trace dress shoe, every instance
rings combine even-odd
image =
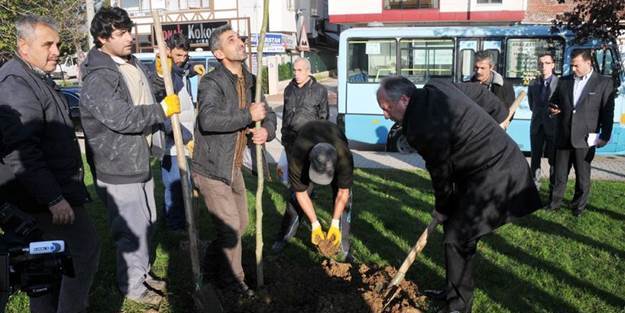
[[[425,290],[421,293],[424,295],[429,298],[433,300],[442,301],[446,300],[447,295],[447,291],[445,290]]]
[[[584,210],[582,209],[575,209],[573,210],[573,214],[576,218],[577,217],[581,216]]]
[[[144,305],[153,306],[159,306],[161,302],[163,297],[157,293],[149,289],[146,289],[146,291],[142,293],[139,297],[131,297],[127,296],[126,298],[134,302],[136,302]]]

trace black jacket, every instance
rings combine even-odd
[[[549,107],[548,105],[549,99],[555,91],[558,83],[558,77],[553,74],[549,86],[549,94],[546,99],[542,98],[542,93],[544,81],[542,78],[534,80],[528,87],[528,92],[527,94],[529,107],[532,113],[530,128],[530,133],[535,134],[541,129],[544,129],[545,133],[552,137],[555,131],[555,126],[556,118],[549,118]]]
[[[510,108],[516,97],[512,84],[508,79],[504,79],[502,75],[494,71],[491,71],[492,76],[492,80],[490,84],[486,87],[494,94],[505,104],[507,108]],[[471,81],[476,82],[477,80],[474,75]]]
[[[308,122],[318,120],[329,120],[329,114],[327,94],[327,89],[322,85],[317,82],[315,78],[311,76],[309,81],[305,85],[300,88],[294,78],[285,89],[284,94],[284,101],[281,132],[282,136],[282,145],[292,144],[296,137],[299,129]]]
[[[47,211],[50,203],[58,201],[62,196],[73,206],[82,205],[90,199],[83,181],[83,174],[81,154],[75,135],[67,104],[63,96],[58,93],[58,88],[50,78],[36,72],[20,59],[16,57],[4,65],[0,71],[0,145],[0,188],[6,200],[27,211],[36,212]]]
[[[145,134],[154,130],[157,126],[165,121],[166,117],[160,104],[134,105],[123,77],[116,64],[111,57],[93,47],[82,66],[83,80],[80,103],[81,120],[87,143],[93,154],[97,177],[101,181],[113,184],[123,184],[145,182],[151,178],[150,167],[150,150]],[[132,55],[130,62],[147,73],[139,61]]]
[[[239,131],[253,126],[251,115],[247,108],[239,109],[239,100],[236,87],[237,77],[222,65],[220,63],[216,68],[201,79],[198,89],[198,114],[194,132],[195,144],[192,163],[192,171],[203,176],[222,181],[227,184],[231,185],[234,168],[234,160],[235,148],[238,137]],[[267,114],[262,123],[262,127],[266,128],[269,136],[267,142],[275,138],[276,122],[276,116],[270,107],[266,106]],[[244,73],[246,85],[246,98],[248,103],[252,103],[255,86],[255,77],[244,68]]]
[[[561,112],[556,117],[556,132],[555,143],[557,148],[588,148],[587,140],[589,133],[595,133],[600,132],[600,138],[606,142],[610,140],[613,125],[615,92],[613,83],[611,78],[603,76],[593,72],[585,86],[578,101],[577,105],[573,108],[573,95],[574,79],[572,75],[566,76],[559,80],[556,90],[552,96],[549,102],[559,105]]]
[[[410,145],[414,147],[426,162],[426,167],[430,174],[435,195],[435,209],[449,217],[444,224],[445,242],[464,242],[473,240],[490,232],[513,219],[530,213],[541,207],[539,196],[531,177],[528,163],[516,144],[499,125],[505,118],[507,112],[496,108],[490,115],[476,103],[497,103],[492,94],[478,91],[483,87],[472,85],[458,85],[442,80],[431,80],[422,89],[418,89],[411,97],[403,122],[403,130]]]

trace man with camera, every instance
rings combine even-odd
[[[75,278],[64,276],[57,292],[52,292],[43,296],[30,299],[31,312],[86,312],[90,287],[98,265],[99,243],[94,225],[83,206],[90,199],[83,181],[83,172],[81,155],[66,102],[58,92],[58,88],[49,75],[56,67],[59,55],[59,34],[54,22],[44,17],[32,16],[22,16],[16,21],[17,39],[16,56],[0,69],[0,168],[0,187],[6,201],[12,203],[32,215],[43,233],[43,239],[63,239],[70,250],[75,270]]]

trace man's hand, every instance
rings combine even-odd
[[[249,129],[249,132],[253,134],[252,136],[252,140],[254,144],[262,145],[263,144],[267,141],[268,136],[268,132],[265,128],[261,127],[262,128],[253,128]]]
[[[266,115],[266,111],[264,103],[259,103],[253,102],[249,107],[249,111],[254,122],[260,121],[264,119]]]
[[[197,75],[204,76],[206,72],[205,66],[202,64],[198,64],[193,66],[193,70]]]
[[[597,148],[600,148],[606,145],[608,143],[602,139],[598,138],[596,140],[596,144]]]
[[[553,118],[554,117],[560,113],[561,111],[558,105],[551,103],[549,105],[549,117]]]
[[[159,55],[157,53],[156,58],[155,67],[158,75],[162,77],[163,75],[163,69]],[[171,74],[172,64],[173,66],[173,61],[171,57],[167,57],[167,66],[169,69]]]
[[[318,245],[320,241],[325,239],[326,237],[323,231],[322,230],[320,223],[316,221],[312,223],[311,240],[312,244],[317,245]]]
[[[75,217],[74,212],[70,204],[64,199],[56,204],[52,205],[49,209],[52,214],[52,220],[53,224],[73,224]]]
[[[194,147],[194,140],[190,140],[186,145],[187,150],[191,156],[193,155]]]
[[[337,219],[333,219],[332,222],[330,229],[328,231],[327,235],[327,239],[332,240],[333,245],[338,247],[340,245],[341,241],[341,234],[339,226],[339,220]]]
[[[448,217],[445,215],[439,212],[435,209],[434,209],[432,213],[432,218],[436,220],[438,224],[442,224],[446,221]]]
[[[174,95],[169,95],[164,98],[161,104],[162,104],[166,117],[170,118],[173,114],[180,113],[180,103],[179,99],[177,95],[173,94]]]

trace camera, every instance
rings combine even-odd
[[[0,226],[4,233],[0,235],[0,312],[4,312],[5,303],[10,295],[19,290],[23,291],[31,297],[41,296],[50,292],[58,287],[63,275],[74,277],[73,263],[63,240],[42,241],[42,233],[37,227],[35,220],[30,216],[9,203],[0,204]]]

